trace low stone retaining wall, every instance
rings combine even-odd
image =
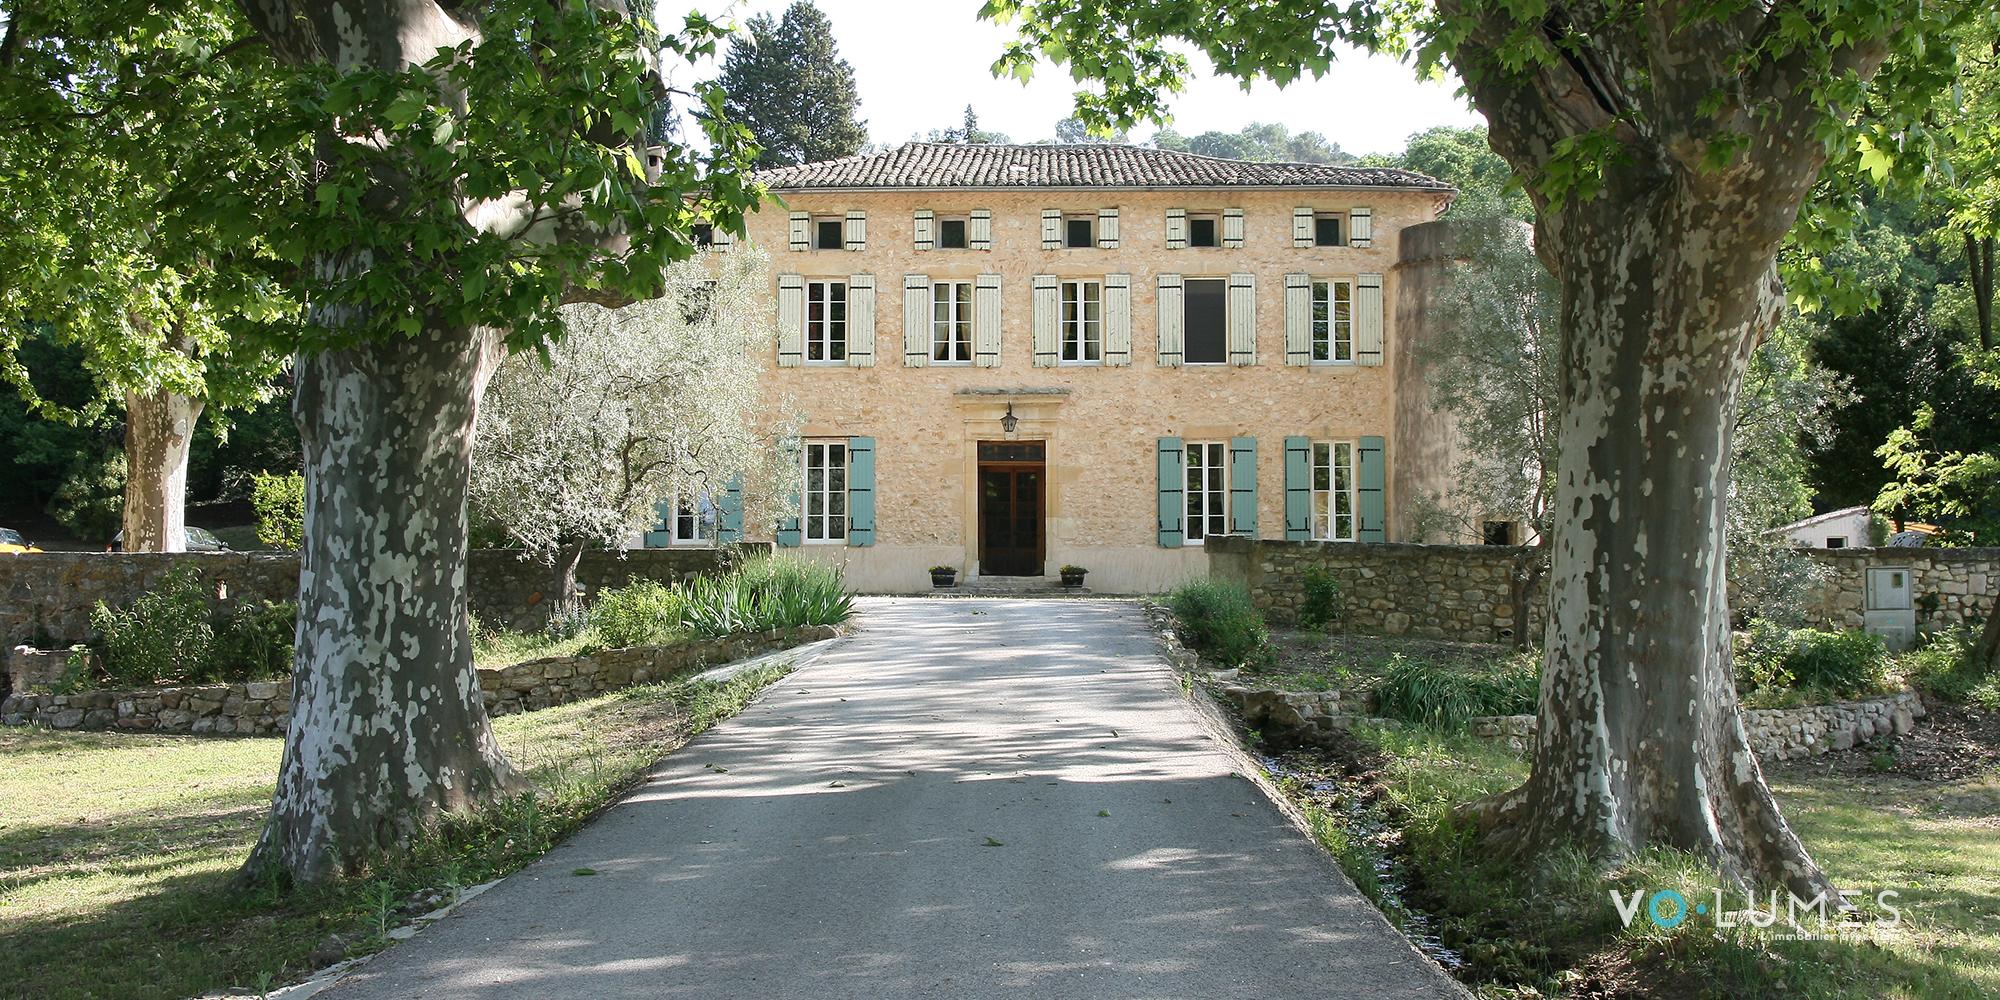
[[[1925,631],[1952,625],[1982,623],[2000,597],[2000,547],[1962,548],[1958,549],[1881,547],[1806,550],[1811,559],[1831,571],[1811,599],[1810,613],[1837,628],[1863,628],[1867,569],[1908,569],[1917,627]]]
[[[1793,708],[1744,710],[1744,722],[1751,747],[1760,757],[1784,760],[1816,756],[1835,750],[1844,750],[1880,735],[1907,733],[1926,712],[1918,693],[1906,690],[1871,699]],[[1388,722],[1370,717],[1366,694],[1350,691],[1300,692],[1245,686],[1225,676],[1218,687],[1223,698],[1241,712],[1245,724],[1277,736],[1310,743],[1328,734],[1345,731],[1359,721]],[[1477,736],[1505,740],[1511,748],[1524,753],[1532,748],[1537,727],[1534,715],[1475,718],[1470,727]]]
[[[167,573],[182,565],[194,565],[219,609],[241,601],[294,601],[298,588],[299,563],[297,553],[253,552],[159,554],[145,553],[48,552],[12,555],[0,560],[0,645],[31,643],[48,649],[88,640],[90,612],[98,601],[121,607],[154,588]],[[467,578],[471,610],[487,624],[527,631],[545,625],[554,571],[511,550],[473,550],[468,557]],[[714,570],[736,555],[770,551],[766,542],[723,547],[585,551],[578,568],[578,581],[588,595],[638,578],[670,583]]]
[[[283,732],[291,707],[290,681],[263,681],[234,684],[54,694],[29,692],[11,694],[0,701],[0,725],[43,725],[53,729],[124,730],[174,734],[268,735]],[[487,711],[496,716],[558,705],[638,684],[665,680],[701,669],[834,636],[838,630],[831,626],[812,626],[666,646],[613,649],[584,655],[539,659],[478,671]]]
[[[1242,584],[1271,624],[1288,627],[1297,625],[1307,569],[1326,569],[1339,583],[1339,616],[1333,627],[1341,631],[1482,642],[1508,641],[1522,630],[1539,636],[1540,596],[1528,591],[1531,561],[1541,558],[1538,550],[1523,547],[1255,540],[1236,536],[1212,537],[1205,542],[1211,579]]]

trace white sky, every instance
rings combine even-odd
[[[977,19],[981,0],[814,0],[832,22],[841,56],[854,67],[861,100],[860,112],[874,142],[895,145],[930,130],[958,126],[967,102],[973,105],[983,130],[1003,132],[1019,143],[1051,138],[1056,121],[1069,115],[1074,88],[1065,70],[1043,64],[1028,85],[992,78],[989,68],[1012,36],[1009,30]],[[1234,80],[1210,77],[1194,78],[1172,106],[1173,128],[1188,136],[1211,130],[1234,131],[1253,121],[1281,122],[1294,132],[1317,131],[1349,153],[1399,152],[1410,134],[1433,126],[1482,124],[1483,120],[1455,95],[1456,83],[1420,83],[1412,69],[1391,59],[1356,52],[1338,61],[1327,77],[1281,89],[1262,83],[1246,94]],[[729,10],[740,23],[761,12],[780,16],[790,0],[740,0]],[[1135,140],[1151,136],[1153,128],[1143,125],[1133,131]]]

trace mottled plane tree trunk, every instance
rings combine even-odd
[[[162,388],[125,391],[126,420],[124,450],[127,468],[121,524],[124,552],[180,552],[186,549],[185,514],[189,451],[195,425],[204,407],[203,400]]]
[[[1826,155],[1807,60],[1768,60],[1737,81],[1710,52],[1743,52],[1764,25],[1763,11],[1748,6],[1740,17],[1702,24],[1617,26],[1549,21],[1543,30],[1562,57],[1526,72],[1464,58],[1468,86],[1490,123],[1490,141],[1529,181],[1539,214],[1536,247],[1562,290],[1559,449],[1537,748],[1526,784],[1474,807],[1493,844],[1523,856],[1565,842],[1613,859],[1650,844],[1682,848],[1712,861],[1727,878],[1813,895],[1831,887],[1780,813],[1748,743],[1734,684],[1726,582],[1725,516],[1737,400],[1748,357],[1779,318],[1785,297],[1773,264]],[[1563,144],[1600,136],[1616,146],[1599,164],[1596,182],[1551,199],[1548,169]],[[1518,25],[1464,4],[1445,4],[1494,33],[1495,51]],[[1882,53],[1849,48],[1834,50],[1865,77]],[[1713,118],[1695,110],[1701,98],[1719,94],[1731,100]],[[1714,143],[1747,143],[1732,156],[1718,156]]]

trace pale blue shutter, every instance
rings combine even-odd
[[[1256,439],[1249,437],[1236,437],[1229,441],[1230,461],[1229,479],[1230,497],[1230,533],[1253,538],[1257,535]]]
[[[876,510],[875,495],[875,443],[873,437],[851,437],[848,442],[848,471],[847,476],[849,523],[847,545],[859,547],[872,546],[875,541]]]
[[[643,533],[643,547],[648,548],[665,548],[671,545],[671,528],[677,512],[673,503],[669,501],[661,501],[654,504],[657,519],[653,527]]]
[[[740,474],[730,478],[718,503],[718,521],[717,542],[722,543],[740,543],[744,536],[744,505],[743,478]]]
[[[1311,439],[1301,436],[1287,436],[1284,443],[1285,451],[1284,479],[1285,493],[1285,539],[1292,541],[1310,540],[1312,536],[1311,487]]]
[[[803,511],[803,492],[804,486],[802,457],[803,447],[796,437],[780,442],[781,450],[793,464],[795,472],[801,475],[798,491],[792,494],[792,512],[788,515],[781,512],[776,523],[775,542],[779,547],[797,547],[802,543],[801,518]]]
[[[1185,454],[1182,440],[1176,437],[1160,437],[1158,441],[1158,539],[1160,547],[1182,547],[1184,536],[1185,506],[1184,494],[1185,476],[1184,468]]]
[[[1360,438],[1357,459],[1357,511],[1358,517],[1357,540],[1364,542],[1386,542],[1385,461],[1385,442],[1381,436],[1365,436]]]

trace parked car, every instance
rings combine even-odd
[[[0,528],[0,554],[13,554],[39,552],[43,550],[28,542],[19,531],[8,528]]]
[[[198,527],[188,526],[185,530],[185,549],[189,552],[223,552],[230,551],[227,545],[209,531]],[[123,552],[122,543],[123,531],[119,531],[105,551],[112,552]]]

